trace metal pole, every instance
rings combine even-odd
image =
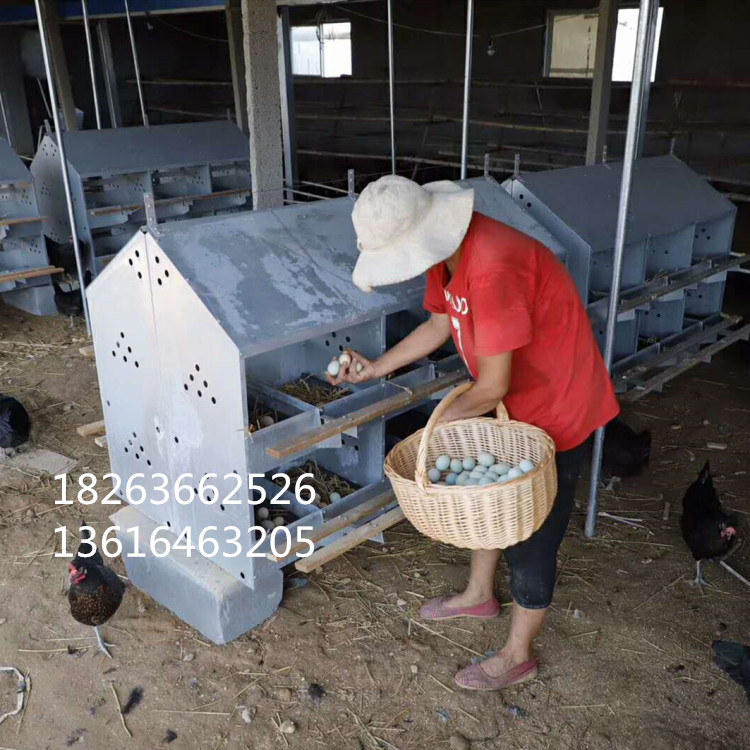
[[[469,110],[471,83],[472,61],[474,14],[474,0],[467,0],[467,17],[466,40],[464,88],[462,127],[461,166],[460,171],[461,179],[466,179],[467,173],[468,138],[469,124]]]
[[[278,35],[279,74],[284,173],[284,177],[286,185],[286,197],[289,201],[295,199],[292,190],[295,184],[297,173],[296,144],[296,138],[294,112],[294,86],[291,57],[291,33],[289,11],[288,6],[279,7],[277,31]],[[243,116],[247,118],[247,111]],[[243,79],[242,85],[246,84]]]
[[[141,81],[139,63],[133,28],[129,7],[128,0],[124,0],[125,9],[131,45],[135,73],[140,106],[142,114],[143,125],[149,127],[148,118],[146,112]]]
[[[395,121],[394,92],[394,54],[393,33],[392,0],[387,0],[388,39],[389,79],[389,101],[390,123],[391,155],[391,162],[392,174],[396,173]]]
[[[93,100],[97,126],[97,130],[102,128],[101,117],[97,90],[95,68],[94,57],[91,38],[87,4],[87,0],[81,0],[84,25],[88,55],[92,87]]]
[[[88,307],[85,291],[85,283],[83,266],[78,238],[78,231],[74,209],[64,142],[64,133],[61,125],[54,77],[50,60],[50,54],[46,30],[44,23],[40,0],[34,0],[38,23],[46,76],[61,166],[64,190],[71,233],[83,310],[88,334],[91,335],[91,330]]]
[[[2,91],[0,91],[0,109],[2,112],[2,116],[4,124],[5,134],[6,139],[11,148],[13,148],[12,140],[4,102]]]
[[[637,34],[633,79],[629,107],[616,230],[611,289],[609,299],[604,352],[604,362],[609,372],[612,364],[615,332],[619,302],[622,265],[623,260],[634,163],[636,156],[636,147],[642,91],[645,77],[650,74],[646,69],[647,35],[652,18],[651,7],[657,0],[640,0],[640,10]],[[595,535],[598,506],[598,487],[603,452],[605,428],[601,427],[595,434],[591,474],[591,480],[585,530],[586,535],[590,537]]]

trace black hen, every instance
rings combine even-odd
[[[738,643],[726,641],[714,641],[712,645],[714,660],[718,667],[724,671],[731,679],[742,687],[750,702],[750,647]]]
[[[9,448],[15,448],[28,441],[30,430],[30,419],[28,413],[21,403],[14,398],[0,394],[0,449]]]
[[[101,637],[98,627],[110,619],[118,609],[123,598],[125,589],[124,585],[116,573],[106,566],[98,550],[90,557],[81,557],[81,552],[88,552],[92,545],[88,542],[82,542],[74,559],[67,564],[70,575],[70,587],[68,596],[71,614],[76,621],[94,628],[96,634],[99,650],[109,657],[107,645]]]
[[[637,433],[623,421],[619,419],[614,419],[606,426],[602,466],[605,476],[623,478],[636,476],[640,474],[649,461],[651,444],[651,433],[648,429]]]
[[[705,583],[701,575],[701,562],[723,556],[728,552],[735,540],[737,520],[735,516],[724,513],[712,480],[708,460],[699,474],[698,478],[687,490],[683,498],[683,511],[680,521],[682,535],[696,562],[696,584],[700,585]]]
[[[75,289],[68,291],[64,291],[54,279],[52,281],[54,289],[54,299],[57,310],[61,315],[77,317],[83,315],[83,303],[80,289]]]

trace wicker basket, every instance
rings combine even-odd
[[[457,387],[444,398],[434,411],[425,428],[397,444],[386,457],[384,468],[405,516],[420,532],[433,539],[462,548],[475,549],[506,548],[526,539],[540,527],[550,511],[557,491],[554,442],[544,431],[531,425],[509,420],[503,404],[498,405],[497,419],[483,417],[460,420],[435,426],[451,402],[472,386],[468,383]],[[511,465],[516,465],[525,458],[532,460],[536,467],[524,476],[502,483],[480,486],[447,486],[431,484],[427,476],[427,465],[433,465],[439,455],[446,454],[454,457],[475,456],[484,451]]]

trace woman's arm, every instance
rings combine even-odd
[[[440,421],[445,422],[479,416],[483,415],[496,408],[498,404],[505,396],[510,386],[512,351],[502,354],[485,357],[478,357],[478,376],[475,384],[467,391],[456,399],[446,411]]]
[[[449,320],[447,315],[433,313],[428,320],[421,324],[405,338],[376,360],[370,361],[354,350],[346,350],[353,360],[347,367],[342,366],[337,378],[327,375],[328,381],[335,386],[344,383],[360,383],[373,379],[384,377],[397,370],[422,358],[435,351],[447,341],[451,334]],[[357,362],[363,365],[359,373],[356,368]]]

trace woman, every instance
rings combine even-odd
[[[558,549],[568,524],[587,438],[619,413],[610,380],[573,281],[551,252],[535,240],[508,226],[473,211],[473,192],[446,181],[421,186],[400,176],[386,176],[367,186],[354,206],[353,217],[360,255],[352,276],[355,284],[366,291],[428,273],[424,305],[431,317],[375,362],[351,350],[352,361],[331,383],[358,383],[387,375],[437,350],[451,337],[476,383],[445,412],[444,422],[487,414],[502,400],[512,418],[539,426],[553,438],[557,449],[558,493],[549,517],[530,538],[503,551],[510,570],[510,591],[514,602],[507,644],[491,658],[458,671],[454,679],[460,687],[475,690],[497,690],[534,678],[538,669],[531,647],[541,628],[553,595]],[[496,619],[502,610],[493,590],[500,549],[472,551],[469,583],[460,595],[429,600],[419,612],[426,621],[459,618]]]

